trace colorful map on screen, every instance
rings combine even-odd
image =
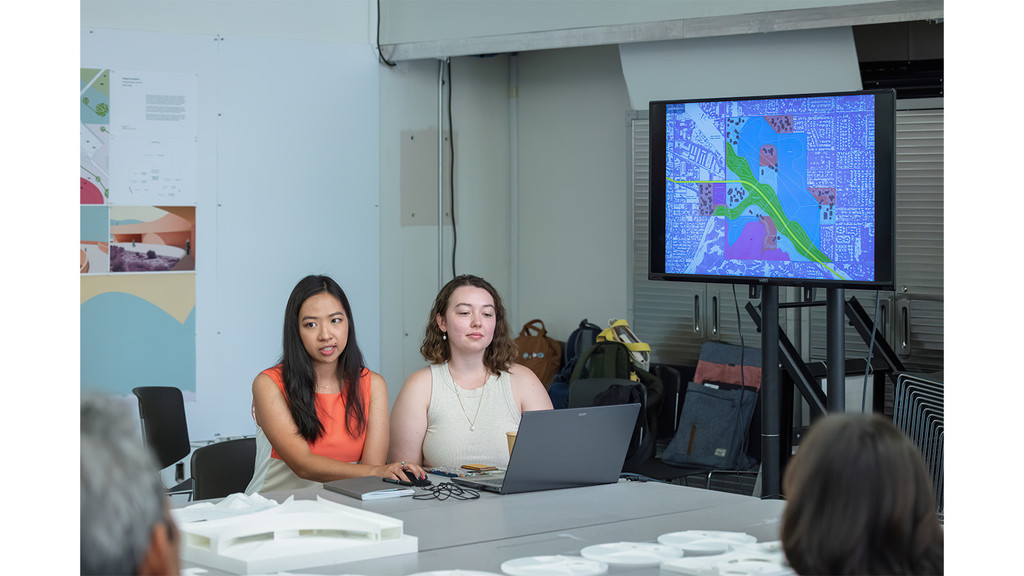
[[[669,104],[666,110],[666,272],[678,274],[869,281],[874,281],[875,185],[874,99],[872,95],[833,96]]]

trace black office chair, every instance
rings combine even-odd
[[[681,409],[684,386],[683,376],[680,367],[657,363],[650,363],[650,371],[661,379],[662,385],[662,397],[657,416],[657,440],[667,442],[672,439],[678,427]],[[692,379],[692,369],[689,375]]]
[[[201,500],[224,497],[234,493],[243,492],[253,477],[256,454],[256,439],[249,437],[222,441],[198,448],[192,454],[190,466],[193,485],[193,500]]]
[[[643,386],[638,383],[628,379],[608,378],[583,378],[571,382],[569,386],[569,391],[567,405],[570,408],[591,406],[595,405],[595,400],[597,396],[606,391],[611,387],[616,385],[635,386],[645,392]]]
[[[643,384],[628,379],[608,378],[583,378],[570,382],[567,404],[569,408],[584,407],[612,403],[638,402],[641,406],[622,471],[628,473],[637,473],[641,465],[654,456],[655,450],[655,441],[648,417],[647,390]],[[612,391],[612,387],[622,387],[619,392]],[[628,397],[636,400],[623,400]]]
[[[138,398],[138,402],[144,440],[156,459],[161,470],[184,459],[191,451],[183,400],[181,390],[175,387],[147,386],[133,388],[133,394]],[[166,490],[169,495],[184,494],[191,496],[193,483],[191,478],[187,478]]]

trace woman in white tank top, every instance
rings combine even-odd
[[[526,410],[553,409],[545,388],[531,370],[514,362],[516,352],[500,296],[485,279],[464,274],[451,280],[435,298],[420,351],[430,365],[414,372],[405,382],[393,406],[390,421],[390,459],[419,464],[426,468],[456,469],[465,464],[487,464],[502,468],[507,465],[509,456],[506,432],[517,431],[521,413]]]

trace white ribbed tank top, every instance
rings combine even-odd
[[[497,376],[490,375],[483,387],[473,390],[465,390],[458,387],[452,379],[447,363],[431,365],[431,398],[427,413],[427,428],[423,443],[424,466],[456,469],[465,464],[487,464],[502,468],[507,467],[509,456],[506,432],[519,430],[520,413],[512,393],[509,373],[504,371]]]

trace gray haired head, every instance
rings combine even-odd
[[[166,512],[167,498],[154,459],[142,443],[139,425],[129,416],[127,406],[109,397],[88,397],[81,401],[81,574],[136,574],[149,545],[152,531],[157,524],[167,522]]]

